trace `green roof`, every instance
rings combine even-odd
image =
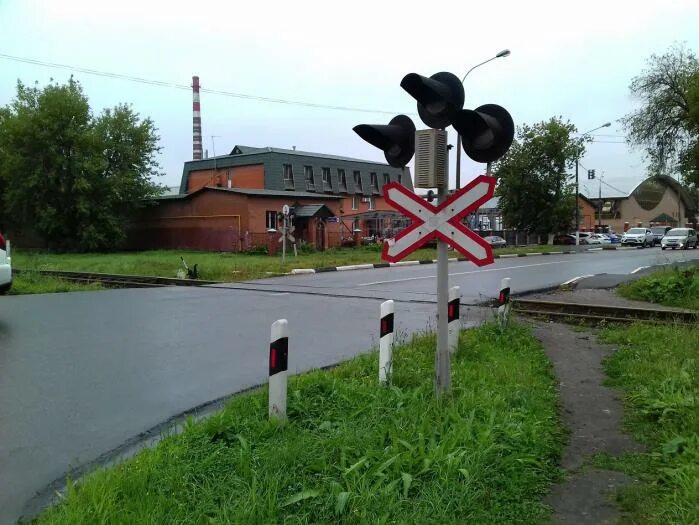
[[[264,185],[266,190],[284,191],[288,190],[312,193],[315,188],[318,195],[351,195],[357,193],[366,196],[380,194],[385,181],[394,182],[399,181],[409,189],[413,189],[412,177],[409,168],[396,168],[383,163],[340,156],[276,148],[260,148],[236,145],[229,155],[219,156],[207,159],[185,162],[180,187],[180,193],[186,193],[189,175],[192,171],[219,168],[255,165],[262,165],[264,170]],[[306,183],[306,175],[308,170],[313,173],[314,185]],[[372,190],[371,182],[372,173],[376,175],[378,189]],[[354,185],[354,173],[359,173],[361,186]],[[290,179],[286,180],[284,175],[290,168]],[[344,183],[341,188],[342,173],[344,176]],[[324,174],[329,183],[324,183]]]

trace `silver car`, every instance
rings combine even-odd
[[[624,246],[639,246],[643,248],[647,246],[653,247],[654,243],[653,233],[650,229],[641,227],[636,227],[630,229],[624,233],[621,240],[621,244]]]
[[[674,228],[667,232],[661,241],[661,249],[664,250],[667,248],[676,249],[682,249],[697,248],[699,243],[696,230],[689,228]]]
[[[12,284],[12,274],[9,241],[6,241],[1,231],[0,233],[0,294],[8,292]]]

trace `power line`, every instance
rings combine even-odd
[[[103,77],[117,79],[160,87],[164,87],[190,91],[192,86],[184,84],[149,79],[128,75],[57,63],[38,60],[25,57],[21,57],[0,53],[0,58],[12,61],[53,68],[61,69]],[[201,87],[201,92],[230,97],[255,101],[315,108],[343,111],[382,114],[394,116],[400,112],[326,104],[322,104],[303,101],[254,95],[207,88]]]

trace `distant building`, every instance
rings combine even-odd
[[[624,231],[630,227],[642,226],[663,225],[679,227],[697,223],[697,204],[675,179],[667,176],[658,176],[649,178],[641,182],[628,196],[593,198],[588,200],[595,203],[595,219],[591,227],[601,224],[603,228],[620,232]]]
[[[362,237],[381,236],[387,231],[406,225],[407,220],[384,202],[383,187],[390,182],[398,182],[413,190],[413,184],[409,168],[394,168],[386,164],[344,157],[284,149],[235,146],[229,155],[185,162],[178,193],[160,196],[155,206],[146,208],[136,222],[130,236],[131,248],[185,248],[222,251],[240,251],[267,244],[270,230],[279,228],[278,215],[285,204],[295,209],[294,234],[296,239],[322,249],[351,242],[354,229],[360,229]]]

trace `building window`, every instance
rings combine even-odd
[[[304,176],[307,190],[315,190],[315,184],[313,170],[313,166],[304,166]]]
[[[373,171],[370,175],[370,185],[372,192],[378,192],[378,181],[377,174]]]
[[[353,223],[352,227],[353,231],[356,230],[360,229],[360,222],[358,218],[353,219]]]
[[[339,191],[344,192],[348,191],[347,190],[347,184],[346,180],[345,171],[344,169],[338,169],[338,170]]]
[[[332,186],[331,179],[330,168],[322,168],[322,172],[323,190],[326,191],[332,191]]]
[[[383,185],[386,185],[390,183],[390,177],[388,173],[384,173],[383,176]]]
[[[283,164],[283,180],[285,189],[289,190],[293,190],[294,188],[293,169],[291,164]]]
[[[375,201],[374,197],[369,197],[368,200],[368,210],[375,210]]]
[[[403,180],[401,179],[403,179],[402,174],[398,174],[398,182],[399,184],[403,184]]]
[[[277,212],[275,211],[266,211],[266,228],[267,230],[272,229],[276,229],[277,216]]]
[[[363,193],[361,174],[359,171],[354,171],[353,175],[354,183],[354,189],[355,193]]]
[[[358,210],[358,202],[359,198],[355,195],[353,196],[352,197],[352,210]]]

